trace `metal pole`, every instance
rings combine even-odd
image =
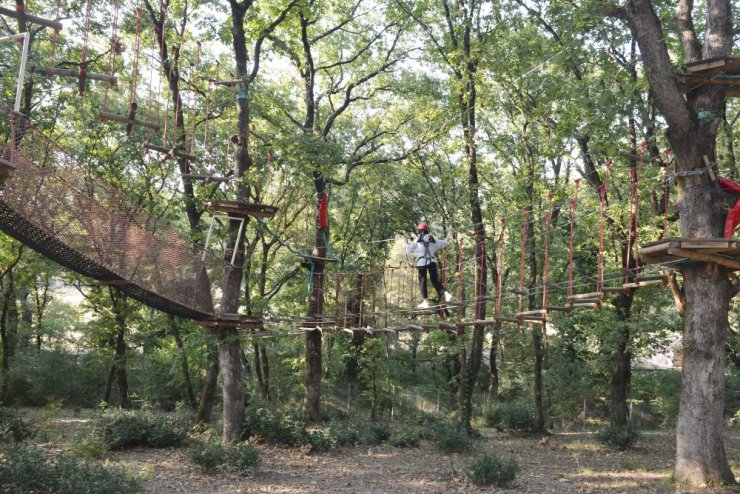
[[[17,40],[23,39],[23,45],[20,64],[16,95],[14,110],[16,113],[20,113],[20,104],[26,67],[28,53],[30,42],[30,32],[25,32],[7,36],[0,37],[0,41]]]
[[[235,263],[236,258],[240,243],[241,243],[242,234],[244,229],[245,222],[245,218],[240,218],[240,225],[237,237],[235,243],[231,261],[232,267]],[[228,219],[232,219],[231,217]]]

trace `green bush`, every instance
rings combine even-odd
[[[82,461],[75,456],[67,453],[60,453],[48,457],[35,447],[17,447],[6,450],[0,457],[0,492],[18,494],[31,492],[63,494],[71,494],[86,493],[91,494],[132,493],[141,491],[140,481],[126,476],[122,469],[101,466],[100,464]]]
[[[516,432],[533,432],[536,428],[536,424],[534,414],[534,410],[532,406],[523,402],[517,402],[513,403],[502,403],[492,408],[486,416],[486,424],[490,427],[494,427],[500,430]]]
[[[501,487],[508,485],[514,480],[519,470],[519,466],[515,459],[511,458],[505,459],[500,458],[493,453],[490,452],[483,455],[472,462],[466,467],[466,471],[471,482],[476,485],[481,486],[495,485]]]
[[[624,451],[632,448],[639,437],[639,433],[629,426],[623,426],[609,425],[608,427],[598,432],[596,436],[597,440],[602,443],[614,448],[620,451]]]
[[[388,424],[384,422],[377,422],[357,421],[344,420],[332,422],[329,427],[330,433],[334,438],[337,445],[370,445],[379,444],[387,440],[390,436],[390,428]]]
[[[226,452],[224,447],[218,442],[210,439],[193,441],[187,449],[187,454],[191,461],[197,465],[203,473],[209,474],[213,472],[220,466],[224,464],[226,460]]]
[[[82,435],[71,445],[70,450],[73,454],[81,458],[88,459],[101,459],[108,453],[110,449],[109,445],[102,440],[94,436]]]
[[[312,451],[327,451],[336,446],[336,441],[331,432],[322,430],[308,431],[308,440],[311,447]]]
[[[36,431],[32,427],[31,422],[21,416],[13,410],[6,408],[0,408],[0,442],[8,442],[12,441],[18,443],[31,438],[35,435]]]
[[[388,442],[393,446],[401,448],[404,447],[415,447],[419,445],[420,439],[420,435],[417,430],[410,428],[406,428],[392,432]]]
[[[93,420],[93,435],[109,446],[111,450],[139,447],[147,447],[160,448],[180,445],[186,437],[187,428],[183,420],[155,414],[148,411],[136,411],[116,409],[104,411]]]
[[[260,462],[259,450],[254,446],[248,442],[244,442],[227,449],[226,458],[228,465],[240,471],[248,471],[254,469]]]
[[[435,442],[438,448],[445,453],[455,453],[469,451],[473,445],[473,439],[467,431],[458,428],[451,424],[444,426],[438,427],[435,434]]]
[[[265,405],[247,410],[245,422],[245,438],[253,437],[258,440],[270,444],[279,444],[289,446],[309,444],[309,436],[306,430],[306,418],[302,414],[293,412],[285,414],[270,406]]]

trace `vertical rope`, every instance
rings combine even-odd
[[[640,173],[644,159],[646,148],[648,143],[645,139],[641,145],[641,153],[639,165],[631,167],[631,203],[628,241],[628,245],[626,261],[625,284],[629,282],[630,274],[633,245],[636,249],[638,238],[639,219],[638,212],[638,197]],[[637,258],[635,261],[635,274],[634,278],[636,282],[639,275],[637,271]]]
[[[56,50],[59,34],[59,29],[53,29],[51,46],[50,63],[50,68],[53,68],[55,61],[55,56]],[[59,22],[60,18],[61,0],[56,0],[56,13],[55,20]],[[116,24],[117,18],[117,8],[114,18],[114,25]],[[118,0],[115,4],[118,5]]]
[[[360,294],[358,312],[359,310],[359,327],[364,327],[364,308],[363,306],[364,302],[364,298],[366,279],[366,272],[362,272],[360,275]]]
[[[600,196],[600,219],[598,260],[597,273],[598,271],[596,291],[598,292],[602,292],[604,285],[605,266],[604,257],[604,235],[607,197],[607,188],[610,177],[612,162],[611,160],[606,160],[606,170],[603,181],[599,188]]]
[[[499,236],[498,247],[497,272],[497,282],[496,293],[495,312],[494,316],[497,325],[501,325],[499,320],[501,311],[503,278],[503,259],[505,251],[505,218],[500,218],[500,225],[501,231]]]
[[[553,195],[549,192],[548,197],[548,209],[545,216],[545,227],[544,250],[543,282],[543,290],[542,309],[547,311],[548,299],[548,287],[549,265],[549,231],[552,214]]]
[[[83,34],[83,46],[78,76],[79,78],[79,95],[83,96],[85,91],[87,70],[87,58],[89,34],[90,23],[92,3],[92,0],[87,0],[85,24]]]
[[[523,312],[523,299],[524,277],[525,260],[526,242],[528,218],[530,210],[530,206],[526,206],[523,210],[524,216],[523,216],[521,240],[521,246],[520,250],[521,256],[520,264],[518,305],[518,312]]]
[[[458,273],[458,281],[457,294],[459,302],[463,302],[463,241],[462,236],[458,241],[458,263],[457,267]],[[463,308],[461,303],[457,308],[456,313],[459,318],[463,318]]]
[[[574,237],[574,227],[578,193],[580,183],[580,179],[575,180],[575,181],[575,188],[574,197],[570,202],[570,235],[569,250],[568,273],[568,280],[567,297],[573,296],[573,271]]]
[[[671,151],[670,147],[664,150],[665,156],[665,163],[663,185],[663,206],[664,210],[663,233],[663,239],[667,238],[668,212],[669,188],[669,182],[668,178],[669,172],[669,167],[671,159],[670,155]]]
[[[139,5],[136,10],[136,31],[134,51],[133,69],[131,79],[129,100],[130,104],[136,104],[136,90],[138,82],[139,67],[141,31],[142,19],[142,9]]]

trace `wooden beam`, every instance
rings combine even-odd
[[[693,74],[700,73],[709,73],[719,71],[734,73],[740,72],[740,56],[721,56],[689,63],[685,65],[686,71]]]
[[[521,321],[520,319],[507,317],[498,317],[497,320],[501,322],[520,323]]]
[[[223,183],[231,181],[231,177],[223,177],[206,175],[198,174],[181,174],[181,177],[185,179],[196,180],[200,180],[208,182],[219,182]]]
[[[421,326],[408,324],[407,327],[408,330],[414,330],[423,331],[423,327]]]
[[[570,306],[547,306],[547,311],[554,311],[569,312],[571,308]]]
[[[596,309],[600,308],[601,303],[588,302],[590,303],[574,303],[571,308],[587,308]]]
[[[63,24],[59,21],[45,19],[28,13],[27,12],[19,13],[16,10],[0,7],[0,15],[6,15],[18,19],[24,19],[29,22],[37,24],[59,31],[63,29]]]
[[[672,248],[668,250],[669,254],[677,257],[681,257],[710,263],[714,263],[736,270],[740,270],[740,261],[714,255],[702,253],[680,248]]]
[[[567,301],[576,301],[586,299],[599,299],[604,296],[602,292],[592,292],[588,293],[584,293],[572,295],[567,297]]]
[[[539,309],[541,310],[536,310],[520,312],[516,314],[517,318],[521,318],[520,319],[528,317],[538,317],[543,316],[547,314],[547,311],[543,309]]]
[[[278,210],[275,206],[253,203],[248,203],[244,201],[210,200],[203,203],[207,210],[224,213],[230,216],[239,217],[256,216],[269,218],[274,217]]]
[[[439,329],[448,330],[456,330],[458,325],[445,322],[439,322],[438,325]]]
[[[131,124],[152,129],[158,132],[161,127],[159,123],[136,119],[129,119],[128,116],[119,115],[107,112],[100,112],[99,117],[101,122],[109,121],[108,120],[122,123]]]
[[[156,151],[162,153],[171,157],[180,157],[188,160],[189,161],[195,161],[197,157],[192,154],[188,153],[183,150],[174,147],[169,149],[164,147],[149,143],[146,143],[142,146],[146,149]]]
[[[36,72],[50,76],[57,76],[78,78],[82,77],[78,70],[73,70],[54,67],[49,67],[51,68],[39,69]],[[117,85],[117,77],[109,74],[89,72],[85,72],[84,77],[91,80],[96,80],[106,82],[112,85]]]

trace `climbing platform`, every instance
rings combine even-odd
[[[213,316],[206,319],[194,320],[193,322],[201,327],[213,329],[247,329],[264,330],[264,321],[260,318],[245,315],[236,313],[227,313],[215,312]]]
[[[685,65],[685,72],[677,76],[677,80],[682,91],[687,93],[702,85],[717,85],[726,87],[726,97],[740,97],[740,81],[737,76],[740,75],[740,56],[728,56],[702,60]]]
[[[212,285],[211,280],[222,281],[225,269],[224,262],[212,255],[204,254],[202,248],[128,199],[118,190],[87,169],[55,142],[36,129],[23,117],[4,107],[0,107],[0,157],[16,168],[0,195],[0,230],[71,270],[104,283],[117,285],[122,292],[150,306],[172,315],[200,320],[213,318],[215,298],[219,293]]]
[[[650,243],[641,247],[640,252],[642,262],[646,264],[656,264],[672,266],[695,262],[703,262],[719,264],[731,270],[740,270],[740,240],[724,238],[668,238],[659,241]]]
[[[242,218],[252,216],[267,218],[272,218],[277,213],[278,208],[270,205],[254,203],[248,203],[244,201],[232,200],[211,200],[204,202],[204,206],[207,210],[226,214],[232,217],[237,217]]]

